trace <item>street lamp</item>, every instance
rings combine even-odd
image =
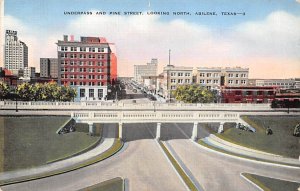
[[[16,107],[15,111],[18,112],[18,94],[14,92],[9,93],[11,94],[12,98],[15,98],[16,104],[15,102]]]

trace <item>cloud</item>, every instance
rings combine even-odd
[[[71,21],[62,29],[48,29],[48,30],[27,28],[23,23],[11,17],[8,18],[11,29],[18,30],[20,39],[25,41],[29,46],[31,62],[38,67],[40,57],[54,57],[57,55],[55,42],[59,39],[63,39],[63,34],[75,35],[75,39],[79,39],[80,36],[99,36],[106,37],[109,42],[115,43],[118,59],[118,72],[120,76],[133,75],[133,64],[145,64],[153,58],[159,58],[159,70],[161,73],[163,66],[168,65],[168,50],[171,49],[171,64],[179,66],[235,66],[250,67],[250,77],[265,78],[275,78],[300,77],[300,65],[299,61],[300,43],[300,18],[282,11],[278,11],[270,14],[263,20],[257,21],[245,22],[226,30],[226,33],[217,32],[206,26],[178,19],[167,21],[162,20],[160,16],[150,16],[145,14],[142,16],[114,16],[102,15],[84,16],[76,17]]]

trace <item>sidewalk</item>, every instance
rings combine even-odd
[[[41,166],[35,168],[25,169],[15,171],[11,171],[2,173],[0,173],[0,181],[3,181],[11,179],[23,178],[29,176],[39,175],[41,174],[66,168],[85,161],[89,159],[97,156],[106,151],[112,146],[114,142],[114,138],[105,138],[103,142],[98,144],[95,148],[87,152],[77,156],[60,161],[54,163]]]
[[[238,145],[232,143],[224,140],[212,134],[210,136],[203,139],[202,139],[205,143],[209,145],[229,152],[247,157],[255,158],[276,163],[283,163],[287,165],[296,165],[300,166],[300,161],[297,159],[284,157],[279,155],[269,153],[257,150],[252,149]]]

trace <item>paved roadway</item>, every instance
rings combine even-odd
[[[174,140],[168,140],[167,142],[175,152],[176,154],[188,169],[192,175],[202,187],[206,190],[212,191],[216,190],[241,190],[245,191],[258,190],[250,184],[247,181],[240,177],[240,173],[247,172],[275,178],[287,180],[292,181],[296,181],[300,182],[300,169],[293,169],[284,167],[274,166],[254,162],[245,160],[241,160],[234,157],[230,157],[222,155],[221,154],[209,151],[198,146],[190,140],[186,139],[181,139],[177,140],[173,139]],[[179,124],[175,124],[172,126],[179,130],[179,129],[183,129]],[[189,131],[183,133],[188,136]]]
[[[125,178],[128,182],[129,190],[169,190],[180,191],[186,189],[162,153],[159,147],[153,138],[155,137],[156,124],[124,124],[123,136],[126,142],[124,149],[119,153],[111,158],[91,166],[72,172],[56,176],[34,181],[2,187],[2,191],[9,191],[16,190],[24,191],[28,190],[32,191],[39,190],[76,190],[119,176]],[[163,140],[169,145],[189,171],[195,180],[207,191],[217,191],[221,190],[230,191],[238,190],[253,191],[258,190],[240,176],[240,172],[247,172],[293,181],[300,181],[300,170],[262,164],[230,157],[206,150],[198,146],[188,139],[191,134],[193,124],[162,124],[162,130],[161,135]],[[208,131],[203,130],[202,133],[209,135]]]
[[[128,179],[129,190],[134,191],[147,190],[151,191],[158,190],[164,191],[185,190],[184,186],[170,164],[166,159],[158,145],[154,139],[154,134],[150,131],[154,129],[154,124],[125,124],[123,134],[124,138],[128,141],[125,145],[124,149],[119,153],[111,158],[85,168],[68,173],[47,178],[8,186],[0,187],[4,191],[45,191],[49,190],[62,191],[69,191],[76,190],[119,176]]]

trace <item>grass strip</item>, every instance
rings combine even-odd
[[[255,184],[263,190],[266,191],[270,191],[272,190],[267,187],[261,182],[255,178],[250,174],[246,173],[242,173],[242,177],[243,176],[253,183]]]
[[[111,179],[85,188],[78,190],[79,191],[124,191],[124,179],[120,178],[122,177],[117,177],[112,179]]]
[[[297,190],[300,188],[300,182],[293,182],[279,179],[263,176],[258,175],[256,174],[242,173],[242,175],[260,187],[265,191],[276,191]]]
[[[112,156],[118,152],[123,146],[123,142],[119,139],[116,139],[113,144],[111,148],[110,148],[105,152],[101,154],[100,155],[85,161],[76,165],[71,166],[66,168],[41,174],[32,176],[22,177],[14,179],[4,180],[5,181],[0,181],[0,186],[3,186],[18,183],[30,181],[48,177],[65,173],[80,169],[81,168],[91,165],[106,159]]]
[[[66,155],[57,159],[50,160],[45,163],[48,164],[49,164],[63,160],[76,156],[77,156],[86,152],[93,149],[94,148],[99,144],[102,138],[103,137],[99,137],[95,142],[91,144],[87,147],[81,150],[68,155]]]
[[[248,159],[261,162],[265,162],[275,164],[290,166],[295,167],[300,167],[300,165],[291,164],[276,162],[263,159],[256,158],[254,157],[250,157],[243,155],[238,154],[230,152],[227,151],[210,145],[206,143],[202,140],[199,140],[197,143],[203,146],[216,151],[219,152],[234,156],[246,159]]]
[[[277,153],[278,154],[274,153],[271,153],[267,151],[261,150],[256,149],[258,148],[252,147],[250,146],[237,141],[231,139],[227,137],[225,136],[227,135],[221,134],[213,134],[217,137],[231,143],[235,144],[239,146],[245,147],[250,149],[262,152],[275,155],[280,155]],[[230,129],[226,131],[229,133],[232,129]]]
[[[169,151],[161,141],[159,141],[159,143],[161,147],[176,170],[183,180],[187,186],[191,191],[197,191],[197,189],[193,182],[190,179],[184,171],[180,166],[172,155]]]

